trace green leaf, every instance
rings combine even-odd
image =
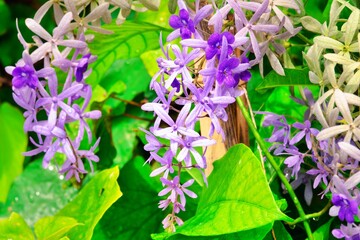
[[[148,73],[143,63],[139,57],[134,58],[123,60],[118,60],[114,62],[111,68],[105,75],[104,80],[100,83],[106,90],[110,87],[115,83],[121,81],[125,89],[116,96],[122,99],[128,100],[132,100],[140,93],[144,92],[148,90],[151,77]],[[119,100],[116,101],[119,102]]]
[[[13,212],[9,218],[8,219],[0,220],[0,239],[29,240],[34,239],[34,236],[30,228],[26,223],[22,217],[17,213]]]
[[[258,85],[256,89],[259,93],[263,93],[267,91],[269,89],[284,86],[311,86],[315,85],[311,83],[308,76],[308,71],[310,71],[306,68],[301,70],[297,69],[284,69],[285,71],[285,76],[278,75],[273,69],[268,75],[266,75],[264,80]]]
[[[53,172],[47,169],[43,169],[41,159],[40,159],[28,165],[24,171],[14,182],[9,193],[6,205],[6,209],[9,211],[15,211],[22,215],[30,226],[33,226],[36,221],[45,216],[52,216],[60,209],[66,205],[73,198],[77,191],[74,187],[68,186],[68,182],[60,179],[56,169],[52,165]]]
[[[0,142],[0,202],[5,202],[11,185],[16,177],[22,173],[23,167],[24,155],[23,157],[22,152],[26,151],[27,141],[27,137],[23,129],[24,119],[20,111],[16,108],[7,103],[0,104],[0,134],[1,132]]]
[[[69,231],[68,236],[71,239],[85,239],[83,240],[91,239],[95,226],[109,207],[122,195],[118,184],[117,183],[117,179],[119,175],[119,170],[117,166],[110,169],[105,170],[97,174],[78,194],[75,199],[58,212],[55,216],[60,216],[71,217],[85,225],[79,225],[73,228]]]
[[[272,229],[272,224],[267,224],[267,225],[254,229],[238,232],[229,234],[212,236],[185,236],[180,234],[171,236],[171,233],[152,234],[151,236],[153,240],[162,240],[164,239],[175,240],[179,239],[184,240],[236,240],[263,239],[268,232]]]
[[[176,234],[181,234],[189,236],[209,236],[233,233],[253,229],[270,224],[277,220],[291,221],[291,219],[281,212],[278,208],[268,185],[260,162],[251,151],[249,148],[242,144],[239,144],[229,149],[226,155],[221,159],[215,162],[214,170],[209,178],[209,187],[205,189],[200,199],[196,215],[184,223],[184,225],[178,228]]]
[[[101,81],[108,70],[116,60],[123,59],[134,58],[140,56],[143,52],[160,48],[159,47],[159,43],[160,31],[169,32],[169,30],[160,26],[155,25],[148,23],[144,23],[127,21],[120,26],[113,23],[103,27],[114,32],[111,36],[97,33],[93,33],[96,39],[89,45],[92,54],[97,55],[98,59],[92,65],[93,72],[92,73],[87,80],[90,85],[95,86]]]
[[[329,238],[330,227],[332,222],[334,219],[335,218],[331,218],[328,222],[320,227],[315,231],[313,235],[314,235],[314,239],[319,240],[328,240]]]
[[[115,148],[116,148],[117,154],[114,160],[114,164],[118,165],[121,168],[132,158],[134,149],[136,148],[138,141],[137,137],[137,132],[142,131],[138,128],[146,128],[150,122],[150,121],[146,119],[151,119],[152,115],[148,113],[143,111],[139,108],[134,108],[127,111],[127,115],[117,117],[112,120],[112,135]]]
[[[4,0],[0,0],[0,32],[0,36],[4,34],[7,30],[11,21],[10,16],[10,10],[6,3],[5,4]]]
[[[155,11],[138,12],[136,13],[135,22],[142,24],[142,23],[146,23],[155,24],[162,27],[167,28],[167,30],[172,31],[170,28],[169,23],[169,19],[171,15],[171,14],[168,9],[168,6],[167,1],[161,1],[158,11],[153,12]],[[177,0],[173,1],[177,6]]]
[[[287,232],[284,226],[280,221],[276,221],[273,226],[273,231],[268,233],[264,239],[265,240],[274,240],[272,239],[281,240],[292,240],[292,239],[291,235]],[[318,239],[316,238],[315,238],[316,240]]]
[[[131,240],[136,239],[149,239],[151,233],[162,230],[161,221],[167,215],[158,208],[159,198],[157,194],[162,188],[160,180],[149,177],[151,170],[149,165],[144,165],[145,160],[141,157],[137,157],[130,161],[122,168],[119,183],[124,195],[108,210],[100,221],[95,230],[93,239]]]
[[[55,217],[51,216],[53,217],[45,217],[39,220],[34,226],[36,235],[38,240],[57,240],[65,236],[70,230],[76,226],[77,226],[81,223],[78,223],[76,219],[70,217],[66,217],[60,216]]]

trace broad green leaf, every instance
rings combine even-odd
[[[264,226],[254,229],[229,234],[213,236],[193,236],[175,235],[171,236],[171,233],[152,234],[151,236],[153,240],[162,240],[164,239],[175,240],[179,239],[184,240],[244,240],[263,239],[267,233],[271,230],[273,224],[269,224]]]
[[[111,36],[95,33],[93,33],[95,37],[94,41],[89,45],[91,53],[97,55],[98,59],[91,65],[93,71],[87,80],[88,83],[93,86],[97,85],[103,78],[105,74],[116,60],[134,58],[140,56],[143,52],[159,48],[159,41],[160,31],[169,32],[169,30],[160,26],[155,25],[148,23],[144,23],[127,21],[120,26],[113,23],[103,27],[114,32]]]
[[[226,234],[258,228],[272,223],[277,220],[291,221],[291,219],[284,214],[278,209],[267,182],[259,160],[255,156],[247,146],[240,144],[229,149],[226,155],[215,163],[214,170],[209,178],[209,187],[204,189],[199,202],[196,215],[192,218],[185,222],[183,226],[177,228],[176,234],[180,234],[190,236],[209,236]]]
[[[5,202],[11,185],[16,177],[22,173],[23,167],[24,155],[23,157],[22,152],[26,151],[27,141],[27,137],[23,129],[24,119],[20,111],[16,108],[7,103],[0,104],[0,167],[0,202]]]
[[[9,240],[7,239],[22,240],[29,240],[34,239],[34,236],[30,228],[26,223],[22,217],[17,213],[13,212],[8,219],[0,220],[0,239],[4,239]]]
[[[119,178],[119,184],[124,194],[104,215],[97,226],[94,233],[93,239],[131,240],[136,239],[149,239],[151,233],[163,230],[162,229],[161,222],[167,213],[158,208],[158,203],[161,199],[157,194],[162,188],[160,180],[149,177],[151,170],[149,165],[144,165],[145,160],[141,157],[137,157],[129,162],[121,169],[121,174]]]
[[[74,187],[68,185],[69,181],[61,180],[54,166],[49,167],[54,170],[52,171],[42,168],[42,160],[40,159],[28,165],[24,171],[14,182],[9,193],[6,205],[6,209],[9,211],[15,211],[22,215],[30,226],[33,226],[36,221],[43,217],[53,215],[73,199],[73,198],[77,191]]]
[[[147,128],[153,115],[147,112],[143,112],[140,108],[136,107],[127,110],[126,115],[120,116],[112,119],[112,135],[115,148],[116,148],[117,154],[114,160],[114,164],[118,165],[121,169],[132,157],[138,142],[137,136],[137,132],[141,131],[140,128]]]
[[[268,75],[266,75],[264,80],[258,85],[256,89],[259,93],[263,93],[269,89],[284,86],[311,86],[315,85],[311,83],[308,77],[308,69],[301,69],[303,70],[295,69],[284,69],[285,71],[285,76],[278,75],[275,71],[271,71]]]
[[[55,217],[51,216],[53,217],[45,217],[36,222],[34,226],[35,230],[35,233],[38,240],[57,240],[65,236],[71,229],[80,224],[81,223],[78,223],[76,219],[70,217],[66,217],[60,216]]]
[[[265,240],[274,240],[272,239],[281,240],[292,240],[292,238],[290,234],[287,231],[284,226],[280,221],[276,221],[273,226],[273,231],[269,232],[264,239]],[[315,238],[316,240],[318,239],[316,238]]]
[[[71,239],[82,239],[84,240],[91,239],[95,226],[109,207],[122,195],[118,184],[117,183],[117,179],[119,175],[119,169],[117,166],[110,169],[105,170],[94,176],[91,180],[79,193],[74,200],[67,205],[54,216],[60,216],[71,217],[84,225],[79,225],[73,228],[69,231],[68,236]]]

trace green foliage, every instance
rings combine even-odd
[[[0,0],[0,36],[4,34],[7,30],[9,26],[10,22],[10,10],[6,3],[5,4],[4,0]]]
[[[148,113],[144,112],[140,109],[134,109],[126,116],[121,116],[113,119],[112,131],[113,139],[117,154],[114,160],[114,164],[118,164],[121,168],[132,158],[134,149],[136,148],[138,141],[136,137],[137,133],[141,130],[138,128],[146,128],[150,121],[146,119],[153,117]]]
[[[149,165],[144,165],[144,159],[140,157],[137,157],[130,161],[122,168],[120,177],[119,178],[119,184],[124,195],[106,212],[96,228],[93,238],[95,240],[110,239],[114,240],[119,239],[123,240],[142,239],[148,239],[151,233],[162,230],[161,223],[166,214],[158,209],[158,203],[160,199],[157,195],[158,191],[162,188],[161,184],[158,179],[149,177],[151,170]]]
[[[6,204],[6,209],[9,211],[14,211],[22,215],[30,226],[33,226],[36,221],[43,217],[53,215],[70,201],[76,193],[76,189],[70,186],[67,186],[67,181],[60,179],[57,172],[48,170],[42,168],[42,160],[40,159],[28,165],[24,171],[14,182],[11,188]]]
[[[58,212],[55,216],[71,217],[84,225],[78,225],[70,230],[68,234],[70,239],[91,239],[95,226],[106,211],[122,194],[117,183],[117,179],[119,175],[119,171],[118,167],[113,167],[97,174],[79,193],[72,202],[71,202]]]
[[[5,202],[11,185],[16,177],[22,173],[23,167],[24,156],[21,154],[26,150],[27,142],[27,137],[23,129],[24,119],[20,111],[14,107],[7,103],[0,104],[0,135],[1,133],[0,142],[0,202]]]
[[[332,218],[326,223],[318,228],[314,233],[314,239],[319,240],[328,240],[329,238],[330,229],[331,223],[332,223],[334,219]]]
[[[310,86],[314,85],[310,82],[308,75],[308,69],[284,69],[285,73],[285,76],[278,75],[273,69],[257,87],[256,90],[260,93],[264,93],[267,89],[272,88],[274,88],[284,86]]]
[[[249,236],[253,235],[257,232],[262,232],[260,240],[267,234],[261,226],[272,225],[273,221],[280,220],[291,221],[291,219],[285,215],[278,209],[267,182],[259,160],[255,156],[247,146],[240,144],[229,149],[225,156],[221,159],[215,162],[213,172],[209,178],[209,187],[204,189],[199,201],[196,215],[192,218],[185,222],[183,226],[177,228],[176,234],[180,234],[188,236],[213,236],[233,233],[238,232],[238,237],[246,239],[244,236]]]
[[[25,240],[29,240],[34,239],[33,233],[22,217],[17,213],[13,212],[9,218],[8,219],[0,220],[0,239],[8,239]]]
[[[292,240],[292,239],[291,235],[287,232],[284,226],[281,222],[277,221],[276,221],[273,226],[273,230],[267,234],[264,240],[274,240],[272,239],[281,240]],[[315,239],[317,240],[316,237]]]
[[[108,70],[116,60],[134,58],[140,56],[141,53],[158,48],[159,46],[159,41],[160,31],[169,32],[166,28],[148,23],[144,23],[128,21],[119,26],[114,23],[103,27],[114,32],[111,37],[102,34],[94,33],[95,38],[94,42],[89,45],[91,53],[98,56],[98,58],[96,62],[92,64],[93,72],[86,81],[91,85],[96,86],[101,81]]]
[[[73,228],[79,225],[81,225],[73,218],[69,217],[65,217],[59,216],[55,217],[51,216],[53,217],[45,217],[39,220],[35,225],[35,233],[37,237],[37,239],[42,240],[56,240],[61,238],[65,235]]]

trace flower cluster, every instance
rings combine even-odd
[[[200,6],[200,1],[195,1],[194,12],[184,1],[178,0],[179,14],[170,17],[169,24],[175,30],[166,37],[168,42],[180,38],[180,45],[170,44],[161,47],[165,56],[157,60],[160,71],[152,78],[151,87],[157,95],[153,102],[144,104],[142,110],[154,112],[156,119],[153,127],[149,131],[145,130],[147,142],[145,149],[150,152],[150,157],[147,162],[156,161],[159,167],[152,172],[150,176],[162,175],[161,180],[165,189],[159,193],[160,197],[168,194],[167,199],[161,201],[159,207],[165,210],[171,203],[173,211],[163,220],[163,227],[174,232],[176,224],[181,225],[182,221],[176,214],[185,210],[185,195],[195,199],[196,194],[187,189],[195,181],[181,182],[181,173],[183,169],[198,168],[202,173],[206,166],[205,152],[207,147],[215,144],[215,140],[201,136],[196,130],[196,123],[202,118],[208,117],[211,121],[209,133],[202,133],[212,137],[215,131],[225,139],[225,134],[220,123],[227,121],[228,117],[226,110],[227,106],[235,101],[235,97],[240,96],[243,92],[239,86],[240,81],[247,82],[251,77],[249,69],[256,64],[261,63],[264,55],[277,59],[271,63],[275,70],[283,74],[283,69],[277,57],[285,51],[280,42],[294,35],[300,29],[294,29],[289,18],[282,14],[275,4],[270,4],[269,0],[265,0],[261,3],[253,2],[240,2],[229,0],[220,8],[215,4]],[[214,32],[207,32],[200,26],[206,18]],[[235,21],[231,22],[227,17],[233,9],[235,13]],[[275,46],[276,53],[271,52],[269,45]],[[295,10],[299,9],[295,2],[291,2]]]
[[[74,177],[80,183],[81,175],[86,173],[83,160],[87,159],[92,171],[93,167],[92,162],[98,162],[99,158],[93,153],[99,143],[99,138],[89,150],[82,150],[82,141],[87,139],[90,145],[92,141],[92,132],[88,123],[87,119],[98,119],[102,116],[99,110],[88,111],[88,107],[92,94],[91,86],[86,83],[86,79],[92,71],[88,68],[89,64],[96,60],[95,56],[91,55],[87,46],[87,40],[91,37],[86,35],[87,28],[105,34],[112,33],[100,27],[103,20],[106,24],[111,22],[111,11],[121,8],[119,16],[126,17],[125,12],[134,7],[134,3],[125,0],[109,1],[100,1],[94,5],[92,1],[75,1],[71,0],[57,1],[51,1],[45,3],[36,13],[34,19],[26,19],[25,24],[34,34],[33,38],[34,42],[27,43],[18,28],[18,37],[24,48],[22,57],[15,66],[7,67],[6,71],[13,76],[12,84],[13,88],[13,97],[16,103],[24,109],[25,122],[24,127],[25,132],[35,132],[34,137],[29,138],[36,148],[25,153],[26,156],[31,156],[41,153],[45,153],[43,160],[43,167],[47,168],[52,160],[59,168],[59,173],[66,174],[66,180]],[[42,20],[52,6],[54,10],[54,14],[57,25],[51,33],[47,32],[41,25]],[[148,1],[140,1],[143,5],[136,3],[136,7],[143,11],[147,8],[155,10],[160,2]],[[75,134],[68,131],[75,126],[77,126]],[[66,76],[63,80],[57,76]],[[57,74],[61,72],[66,74]]]
[[[329,23],[322,24],[312,17],[306,16],[301,19],[304,28],[319,35],[314,38],[314,43],[303,56],[310,70],[309,75],[310,81],[320,87],[319,93],[315,99],[310,91],[306,89],[302,91],[303,99],[294,99],[299,103],[308,106],[308,110],[305,114],[304,123],[287,124],[283,116],[267,113],[264,122],[264,126],[274,126],[274,130],[268,142],[277,142],[271,148],[275,155],[288,155],[284,163],[292,170],[292,174],[297,179],[301,177],[297,173],[304,174],[302,163],[306,162],[314,167],[305,173],[305,182],[313,181],[313,189],[322,185],[324,193],[331,192],[332,197],[331,201],[333,205],[330,209],[330,215],[338,218],[347,223],[332,231],[333,235],[337,238],[354,239],[359,238],[359,226],[354,223],[356,217],[360,217],[359,207],[360,203],[360,195],[358,187],[360,174],[359,170],[360,152],[359,148],[360,130],[360,117],[358,113],[360,105],[360,100],[358,93],[360,82],[360,65],[358,61],[360,48],[360,36],[359,32],[360,10],[345,1],[337,0],[332,3]],[[346,7],[351,13],[347,21],[341,21],[340,16]],[[304,197],[311,200],[312,194],[310,189]],[[292,134],[291,127],[298,129],[296,135],[291,138]],[[320,126],[319,130],[311,127],[311,122]],[[298,144],[301,139],[305,140],[303,145]],[[298,146],[303,146],[304,151],[299,151]],[[339,29],[338,22],[345,22]]]

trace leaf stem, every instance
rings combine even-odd
[[[277,164],[273,157],[268,150],[266,145],[264,141],[260,135],[252,121],[247,109],[239,96],[238,98],[237,96],[236,100],[239,107],[248,124],[249,128],[253,134],[261,149],[264,153],[267,159],[270,163],[274,169],[287,190],[294,204],[297,209],[300,216],[300,218],[303,222],[305,230],[309,239],[312,240],[314,239],[308,220],[304,211],[294,191],[294,190],[288,181],[280,168]]]
[[[327,212],[327,211],[330,207],[331,205],[331,201],[329,201],[327,205],[320,211],[315,213],[309,214],[308,213],[305,217],[307,221],[308,220],[314,218],[320,217],[322,215]],[[305,220],[301,218],[301,217],[296,219],[292,222],[286,223],[289,225],[294,225],[300,222],[304,221]]]

